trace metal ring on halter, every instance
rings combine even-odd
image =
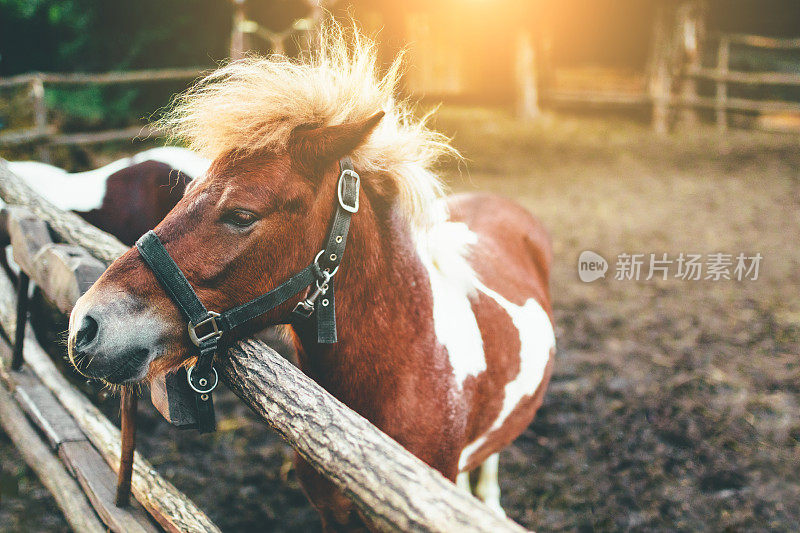
[[[320,268],[319,265],[318,261],[320,257],[324,254],[325,250],[323,248],[316,256],[314,260],[314,263],[321,272],[326,272],[326,271]],[[329,273],[330,277],[334,276],[338,271],[340,265],[337,265],[332,272]],[[327,279],[326,282],[328,281]]]
[[[187,369],[187,380],[190,388],[194,391],[200,394],[207,394],[213,391],[216,387],[218,383],[218,375],[216,369],[212,367],[212,370],[214,378],[214,383],[209,387],[205,389],[199,389],[193,384],[192,377],[194,366],[192,366]]]

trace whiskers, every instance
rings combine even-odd
[[[59,345],[64,347],[68,347],[69,329],[60,331],[55,334],[55,342]]]
[[[123,389],[126,388],[132,391],[138,397],[143,397],[147,384],[147,383],[143,381],[134,383],[120,384],[112,383],[105,380],[100,380],[103,386],[103,391],[105,391],[109,394],[116,396],[121,396]]]

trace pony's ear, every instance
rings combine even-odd
[[[290,142],[292,153],[301,164],[309,169],[319,169],[347,155],[360,145],[374,129],[386,113],[381,111],[365,120],[339,125],[309,129],[298,128],[294,131]]]

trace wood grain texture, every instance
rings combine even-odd
[[[50,244],[39,250],[35,257],[34,271],[31,276],[45,293],[50,301],[54,303],[58,309],[67,314],[71,312],[72,308],[79,297],[86,292],[105,270],[105,265],[80,247],[66,244]],[[16,245],[12,237],[12,245]]]
[[[67,522],[75,532],[102,533],[106,531],[87,499],[76,482],[67,472],[64,466],[50,451],[47,445],[43,443],[12,398],[10,393],[0,384],[0,424],[26,462],[37,475],[43,484],[53,496],[58,506],[62,511]]]
[[[15,206],[5,209],[9,238],[11,242],[15,261],[20,267],[44,292],[48,298],[62,312],[69,314],[76,301],[99,277],[105,269],[104,263],[91,255],[84,249],[78,246],[67,244],[58,244],[54,242],[46,223],[22,207]]]
[[[53,243],[51,236],[46,223],[25,209],[18,207],[10,207],[8,214],[8,231],[12,244],[17,243],[13,247],[13,259],[23,271],[30,273],[36,269],[36,256],[42,248]]]
[[[62,443],[84,440],[87,439],[63,407],[50,392],[28,368],[23,367],[20,371],[13,372],[14,392],[14,398],[33,422],[41,431],[53,449],[57,449]],[[2,350],[6,348],[3,342]]]
[[[8,335],[10,339],[13,339],[13,334],[16,329],[16,289],[10,279],[5,275],[0,275],[0,326],[4,333]]]
[[[117,507],[114,502],[115,494],[116,476],[97,451],[88,441],[66,442],[59,449],[59,455],[79,482],[83,490],[106,525],[113,531],[119,533],[154,533],[159,530],[151,523],[147,514],[141,506],[136,504],[123,508]]]
[[[54,450],[63,442],[85,440],[86,438],[63,407],[28,367],[24,366],[18,371],[7,371],[12,355],[12,347],[4,341],[0,341],[0,378],[5,386],[11,391],[15,400],[31,421],[39,430]]]

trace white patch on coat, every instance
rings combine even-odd
[[[470,296],[475,294],[475,275],[466,258],[468,247],[478,241],[477,237],[465,224],[445,221],[446,212],[442,203],[440,220],[427,232],[417,235],[417,247],[419,256],[429,275],[433,299],[433,315],[435,332],[438,340],[447,350],[450,363],[459,389],[463,388],[464,380],[470,376],[476,376],[487,369],[480,330],[471,305]]]
[[[147,161],[157,161],[163,163],[184,174],[193,180],[197,179],[206,173],[211,163],[211,160],[201,157],[194,152],[185,148],[177,147],[158,147],[133,155],[130,159],[131,165]]]
[[[111,175],[132,165],[148,161],[157,161],[168,165],[194,179],[204,174],[210,165],[210,161],[197,155],[189,150],[177,147],[161,147],[145,151],[130,157],[121,159],[94,170],[76,173],[69,173],[59,168],[44,163],[25,161],[8,163],[11,171],[22,179],[32,188],[60,209],[86,212],[101,207],[106,193],[106,182]]]
[[[464,469],[470,461],[471,456],[484,444],[491,433],[501,428],[511,413],[522,399],[533,394],[542,382],[551,351],[555,346],[555,337],[553,327],[549,317],[540,304],[531,297],[520,307],[477,280],[477,289],[491,298],[507,312],[520,336],[520,367],[518,375],[504,387],[504,398],[500,413],[486,433],[465,447],[460,457],[459,468]]]
[[[477,376],[487,369],[482,337],[470,300],[480,292],[491,298],[508,314],[519,333],[520,345],[520,367],[518,375],[505,385],[503,402],[500,412],[486,433],[467,445],[460,456],[459,469],[465,468],[473,454],[484,444],[491,433],[502,427],[511,413],[522,399],[533,394],[542,382],[551,351],[555,346],[555,335],[549,316],[535,298],[530,298],[522,306],[514,304],[479,280],[468,259],[471,247],[478,243],[479,236],[464,223],[448,221],[446,208],[442,202],[437,208],[437,221],[429,231],[416,236],[418,254],[429,275],[433,294],[433,317],[437,339],[447,350],[457,386],[462,391],[464,380],[469,376]]]

